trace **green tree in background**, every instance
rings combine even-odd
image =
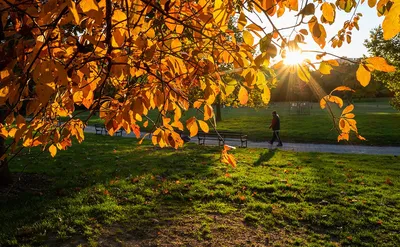
[[[400,110],[400,70],[399,72],[400,64],[400,36],[396,35],[393,39],[389,40],[384,40],[383,36],[383,32],[381,26],[372,30],[370,36],[370,40],[365,40],[364,44],[368,49],[372,56],[379,56],[384,58],[391,64],[396,67],[396,71],[389,73],[384,73],[377,71],[374,74],[376,80],[385,83],[388,89],[394,93],[394,96],[391,103],[396,109]]]

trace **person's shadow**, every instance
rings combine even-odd
[[[276,148],[274,149],[269,149],[261,154],[260,155],[257,161],[255,162],[254,163],[255,166],[258,166],[262,164],[267,162],[274,156],[277,149]]]

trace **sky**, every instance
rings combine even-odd
[[[333,49],[328,41],[337,33],[337,31],[343,27],[343,23],[351,18],[353,12],[347,13],[343,11],[336,11],[336,16],[335,23],[331,25],[324,25],[327,32],[327,43],[324,49],[327,52],[333,53],[339,56],[343,56],[351,58],[356,58],[361,57],[364,55],[368,55],[368,51],[363,44],[365,39],[369,39],[370,30],[378,26],[383,22],[383,17],[378,17],[375,8],[369,8],[366,1],[358,7],[357,11],[363,14],[358,23],[361,30],[358,31],[354,28],[352,32],[352,41],[350,44],[344,43],[342,47]],[[274,17],[272,18],[278,28],[280,28],[294,25],[296,21],[295,15],[297,12],[292,11],[290,12],[286,12],[281,18]],[[250,13],[249,18],[262,27],[267,33],[272,31],[272,27],[266,18],[261,15],[262,23],[255,14]],[[300,47],[304,50],[321,50],[309,34],[306,40],[307,44]],[[315,60],[315,53],[302,54],[311,60]],[[308,29],[308,25],[302,25],[296,29],[297,31],[303,28]],[[316,15],[320,20],[321,13],[318,8]],[[283,35],[290,35],[291,29],[287,32],[284,32]],[[309,18],[304,20],[308,21]]]

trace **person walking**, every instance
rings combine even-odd
[[[278,145],[276,145],[280,147],[283,146],[282,142],[279,135],[280,127],[280,120],[279,116],[276,111],[273,111],[272,114],[272,121],[270,126],[269,127],[270,130],[272,127],[273,133],[273,135],[271,141],[268,142],[272,145],[275,140],[278,140]]]

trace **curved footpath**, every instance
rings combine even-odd
[[[372,146],[350,145],[321,144],[297,143],[286,143],[285,141],[283,147],[279,147],[279,149],[290,151],[299,152],[316,152],[329,153],[352,154],[360,154],[383,155],[400,155],[400,146],[397,147],[393,146]],[[276,148],[276,142],[273,146],[266,142],[256,142],[248,141],[248,147],[255,148]],[[240,146],[240,142],[227,140],[226,144],[236,147]],[[94,126],[88,126],[85,128],[85,132],[90,133],[95,133],[95,129]],[[218,142],[215,140],[206,141],[206,145],[218,145]],[[124,132],[121,136],[131,138],[136,137],[132,133],[128,135]],[[197,143],[197,137],[193,137],[190,142]]]

